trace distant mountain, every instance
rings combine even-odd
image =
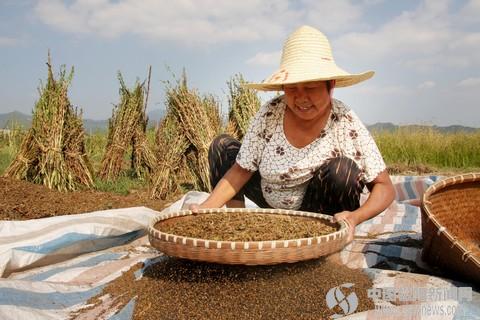
[[[463,132],[470,133],[480,131],[480,128],[476,128],[463,126],[459,125],[443,126],[439,126],[433,125],[434,126],[418,125],[403,125],[399,126],[388,122],[389,123],[376,123],[372,125],[368,125],[367,129],[372,132],[374,131],[376,132],[387,131],[391,132],[399,129],[400,128],[409,130],[414,131],[418,130],[431,129],[436,130],[443,133],[452,133]]]
[[[13,127],[19,126],[23,128],[30,128],[32,120],[32,116],[16,111],[7,113],[0,114],[0,129],[10,129]],[[108,130],[108,120],[103,120],[83,119],[84,127],[87,132],[102,130]],[[161,109],[156,109],[147,113],[149,120],[149,126],[154,126],[165,114],[165,110]]]
[[[398,127],[392,123],[376,123],[372,125],[367,125],[367,129],[370,131],[393,131],[399,128]]]
[[[83,119],[83,122],[85,131],[90,133],[90,132],[106,130],[108,129],[108,120],[97,120],[87,119]]]
[[[32,116],[17,111],[13,111],[13,112],[6,113],[4,114],[0,114],[0,129],[5,129],[9,128],[10,129],[19,126],[23,128],[27,128],[31,126]]]
[[[456,125],[450,125],[452,126],[441,127],[437,126],[433,126],[433,129],[439,130],[439,131],[448,133],[465,132],[471,133],[472,132],[476,132],[480,131],[480,128],[464,127],[466,126]]]
[[[16,111],[7,113],[0,114],[0,129],[11,129],[19,126],[23,128],[30,128],[32,121],[32,116]],[[85,131],[107,130],[108,125],[108,120],[101,120],[83,119]]]
[[[155,126],[157,122],[158,122],[165,116],[166,112],[166,110],[164,109],[154,109],[156,110],[152,110],[147,113],[147,116],[149,120],[149,126]]]
[[[375,132],[387,131],[391,132],[400,128],[405,129],[415,130],[431,128],[438,131],[446,133],[466,132],[468,133],[480,131],[480,128],[467,127],[459,125],[443,126],[405,125],[399,126],[389,122],[385,123],[376,123],[372,125],[368,125],[367,128],[370,132],[377,131]],[[6,129],[18,126],[25,128],[29,128],[31,126],[32,116],[16,111],[8,113],[0,114],[0,129]],[[87,132],[97,131],[98,130],[107,130],[108,126],[108,120],[101,120],[83,119],[84,127]],[[153,126],[165,116],[166,111],[163,109],[156,109],[148,112],[147,115],[149,119],[149,126]]]

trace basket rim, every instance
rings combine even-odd
[[[429,197],[446,187],[464,183],[475,182],[480,182],[480,173],[466,173],[449,177],[436,182],[427,188],[422,197],[422,208],[429,220],[433,222],[437,230],[437,235],[443,234],[453,243],[452,247],[455,246],[459,248],[462,252],[462,261],[466,263],[469,259],[479,267],[480,267],[480,258],[472,254],[471,251],[466,248],[451,234],[449,230],[445,227],[436,219],[435,214],[431,210],[431,202],[429,201]]]
[[[193,214],[191,210],[179,210],[161,214],[153,218],[150,223],[148,229],[149,236],[168,242],[186,246],[201,247],[209,249],[219,248],[224,243],[233,250],[253,250],[250,245],[257,244],[257,248],[264,247],[260,244],[273,244],[271,248],[280,247],[290,247],[290,243],[295,243],[295,247],[311,246],[317,243],[324,243],[334,239],[340,239],[348,235],[348,226],[346,222],[342,220],[337,222],[340,226],[339,230],[322,236],[302,238],[283,239],[256,241],[238,241],[216,240],[189,237],[166,233],[159,230],[154,227],[158,222],[176,217],[191,215]],[[316,218],[320,219],[324,219],[332,222],[333,216],[317,213],[303,211],[280,209],[248,208],[209,208],[197,210],[199,214],[206,213],[235,213],[242,212],[271,214],[290,215]],[[312,240],[317,240],[316,243]],[[277,246],[277,243],[282,245]]]

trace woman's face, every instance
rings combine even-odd
[[[331,100],[326,81],[317,81],[313,82],[309,82],[287,85],[284,86],[285,97],[288,108],[299,118],[305,120],[313,120],[329,114]]]

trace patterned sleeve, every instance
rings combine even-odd
[[[266,128],[267,127],[266,122],[267,118],[266,115],[269,111],[269,102],[260,108],[253,118],[247,131],[243,139],[241,147],[237,155],[236,162],[243,168],[252,172],[257,171],[259,166],[266,141],[268,141],[269,137]]]
[[[364,174],[363,179],[365,183],[372,182],[380,173],[386,169],[386,166],[382,156],[373,138],[370,133],[355,113],[350,109],[349,114],[353,120],[352,122],[353,126],[352,130],[357,132],[358,136],[355,140],[355,146],[357,155],[361,157],[361,166],[362,164]]]

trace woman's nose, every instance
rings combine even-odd
[[[305,89],[302,87],[298,87],[297,90],[297,98],[302,98],[307,96],[306,93]]]

